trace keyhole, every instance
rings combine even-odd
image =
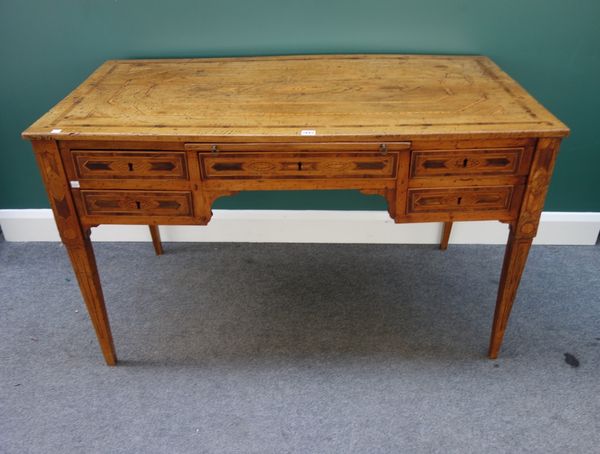
[[[129,171],[133,171],[133,165],[132,163],[128,163],[128,169]]]
[[[301,171],[302,169],[302,162],[298,162],[297,165],[298,167],[298,171]]]
[[[463,167],[466,168],[468,163],[468,159],[466,157],[463,162]]]
[[[458,197],[457,202],[458,205],[460,205],[462,200],[462,197]]]
[[[141,209],[141,203],[138,201],[135,202],[136,204],[137,209]]]

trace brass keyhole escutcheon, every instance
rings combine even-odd
[[[302,162],[298,162],[297,165],[298,167],[298,171],[301,171],[302,169]]]

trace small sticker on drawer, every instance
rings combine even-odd
[[[62,132],[62,129],[52,129],[51,132],[53,134],[58,134]]]
[[[79,181],[73,180],[69,182],[71,183],[70,184],[71,188],[80,188],[80,184]]]
[[[301,130],[300,133],[301,136],[315,136],[316,134],[316,130],[310,129],[306,129],[308,130]]]

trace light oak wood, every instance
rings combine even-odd
[[[376,137],[391,141],[418,136],[443,137],[494,137],[500,134],[531,136],[565,136],[567,128],[541,106],[514,81],[486,57],[413,56],[409,55],[339,55],[332,56],[254,57],[227,59],[147,60],[115,60],[106,62],[84,83],[25,132],[26,137],[68,139],[75,137],[90,139],[133,139],[142,137],[173,141],[219,140],[248,142],[254,137],[287,138],[299,138],[302,130],[316,130],[315,139],[339,140],[343,137]]]
[[[107,364],[115,364],[116,357],[88,230],[100,224],[148,224],[157,255],[163,252],[157,225],[206,225],[212,217],[212,205],[217,198],[249,190],[275,190],[352,189],[385,197],[390,217],[396,222],[445,222],[440,248],[447,248],[453,221],[497,220],[511,224],[488,356],[497,356],[530,246],[535,235],[561,138],[569,133],[567,128],[486,57],[379,55],[340,55],[172,60],[127,60],[106,62],[89,79],[23,133],[33,144],[61,236],[71,259]]]

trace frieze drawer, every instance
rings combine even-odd
[[[393,152],[383,154],[370,152],[356,153],[265,153],[261,154],[247,153],[220,153],[216,156],[210,155],[201,155],[202,176],[206,179],[271,179],[294,178],[395,178],[398,154]]]
[[[515,175],[527,173],[527,168],[523,169],[521,165],[525,154],[524,148],[502,148],[498,149],[477,150],[473,149],[440,151],[413,151],[411,157],[411,177],[462,176],[474,176]]]
[[[510,209],[513,198],[514,190],[514,186],[493,186],[489,187],[450,188],[432,189],[409,189],[408,196],[408,213],[424,213],[470,211],[487,211],[491,210],[500,211],[506,211]]]
[[[72,154],[77,177],[82,180],[89,179],[187,179],[188,177],[185,152],[149,152],[127,151],[73,150]]]
[[[153,191],[103,191],[81,190],[81,195],[86,214],[90,215],[157,216],[192,216],[192,201],[190,192],[165,191],[161,192]]]
[[[211,179],[330,179],[384,178],[389,179],[397,178],[398,162],[400,152],[410,152],[410,142],[341,142],[319,143],[293,143],[230,143],[212,144],[190,143],[185,145],[186,149],[198,151],[202,178],[206,180]]]

